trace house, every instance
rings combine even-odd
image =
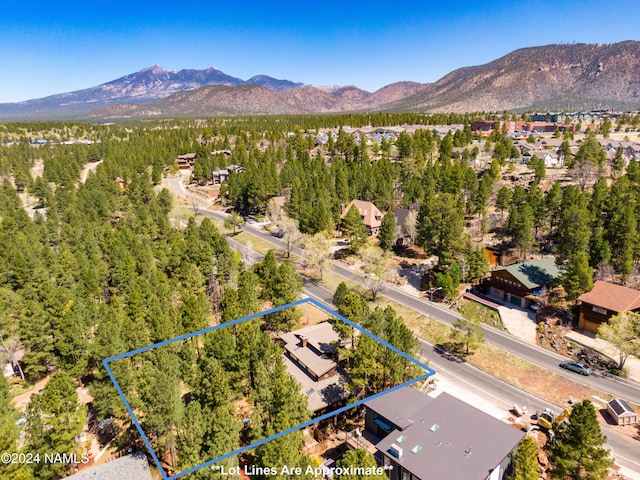
[[[212,182],[214,185],[218,185],[227,180],[231,174],[231,173],[236,172],[240,172],[245,171],[245,168],[239,165],[229,165],[228,167],[218,170],[212,171]]]
[[[395,220],[397,227],[395,244],[399,247],[408,247],[412,246],[414,237],[411,233],[407,231],[407,217],[409,216],[410,210],[405,208],[399,208],[394,214]],[[415,230],[415,224],[414,227]]]
[[[490,277],[484,281],[484,285],[489,295],[521,308],[527,308],[550,289],[561,273],[555,261],[555,257],[548,257],[541,259],[523,262],[498,268],[490,272]]]
[[[87,469],[64,478],[72,480],[153,480],[147,459],[144,453],[138,452],[132,454],[124,456],[112,461],[105,463],[94,468]]]
[[[322,322],[314,325],[283,334],[280,338],[284,348],[284,359],[286,368],[290,375],[300,383],[302,393],[307,396],[309,409],[313,412],[318,412],[344,400],[349,395],[346,389],[349,379],[342,366],[347,359],[339,356],[335,344],[344,344],[330,322]]]
[[[433,398],[411,387],[403,387],[366,402],[365,429],[375,443],[377,462],[386,467],[390,480],[428,480],[435,479],[502,480],[511,462],[511,455],[517,448],[525,433],[446,393],[442,393]]]
[[[602,323],[606,322],[614,315],[621,312],[636,312],[640,313],[640,291],[631,288],[618,285],[604,281],[596,281],[592,290],[577,297],[580,303],[579,328],[596,333]]]
[[[632,425],[637,423],[637,414],[624,399],[615,398],[607,404],[607,410],[614,420],[617,425]]]
[[[532,156],[539,158],[543,161],[546,167],[553,167],[562,166],[563,162],[557,153],[549,150],[537,150],[532,152],[531,151]]]
[[[511,250],[504,245],[498,245],[494,246],[485,246],[485,254],[489,262],[489,268],[492,269],[499,267],[510,265],[517,263],[517,258],[509,252]]]
[[[327,144],[329,139],[328,136],[321,134],[317,134],[313,139],[314,146],[322,146]]]
[[[210,153],[213,155],[222,155],[226,157],[230,157],[232,154],[231,150],[221,149],[223,150],[214,150]]]
[[[500,122],[496,121],[477,121],[475,122],[471,122],[470,127],[473,134],[484,136],[488,136],[492,134],[495,130],[500,128]]]
[[[195,153],[189,153],[187,154],[179,155],[176,160],[177,164],[180,169],[188,169],[193,167],[194,165],[197,154]]]
[[[366,228],[368,234],[372,235],[377,233],[380,228],[383,214],[372,202],[357,200],[353,200],[347,205],[341,205],[341,219],[344,219],[348,211],[351,207],[355,207],[359,212]]]

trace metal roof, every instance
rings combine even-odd
[[[402,431],[394,430],[375,446],[392,460],[419,478],[426,479],[471,480],[485,480],[517,446],[525,433],[489,415],[446,393],[442,393],[413,416],[413,424]],[[404,410],[404,404],[398,403],[395,410]]]
[[[394,424],[402,430],[413,424],[412,417],[418,412],[429,404],[433,399],[416,389],[408,386],[390,392],[368,401],[365,404],[367,407]],[[403,408],[397,408],[400,404]]]
[[[552,256],[541,259],[528,261],[499,268],[493,271],[506,270],[528,289],[531,290],[548,284],[560,277],[561,273],[556,263],[556,258]]]

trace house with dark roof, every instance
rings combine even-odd
[[[213,171],[212,172],[212,183],[215,185],[220,184],[228,179],[231,174],[235,172],[241,172],[245,171],[245,168],[239,165],[232,164],[225,168]]]
[[[283,334],[280,339],[284,349],[284,360],[288,373],[300,383],[302,393],[307,396],[309,408],[312,412],[318,412],[343,400],[349,395],[346,389],[349,379],[342,365],[346,362],[346,358],[340,357],[337,350],[336,344],[344,344],[330,322],[323,322]]]
[[[382,465],[388,467],[389,480],[429,480],[433,479],[464,480],[500,480],[504,478],[511,462],[511,455],[517,448],[525,433],[446,393],[442,393],[433,398],[411,387],[404,387],[366,402],[365,430],[375,436],[376,459]]]
[[[596,281],[592,290],[577,297],[580,304],[579,328],[595,333],[597,332],[601,324],[607,322],[612,316],[621,312],[635,312],[640,313],[640,291],[627,287],[603,281]]]
[[[407,230],[407,218],[411,211],[405,208],[398,208],[394,213],[395,220],[397,228],[396,233],[396,237],[395,244],[399,247],[409,247],[413,245],[413,238],[411,234]]]
[[[179,155],[176,160],[177,164],[180,169],[188,169],[193,167],[196,159],[197,155],[196,153],[186,153],[188,154]]]
[[[552,287],[561,274],[554,257],[547,257],[542,259],[532,260],[498,268],[490,272],[490,277],[484,281],[484,285],[489,295],[498,299],[505,303],[509,303],[521,308],[526,308],[546,294]]]

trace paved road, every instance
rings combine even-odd
[[[485,340],[501,349],[530,362],[553,372],[615,396],[623,398],[636,404],[640,404],[640,385],[614,377],[604,377],[593,375],[589,377],[583,377],[558,367],[566,358],[489,326],[483,326]],[[451,326],[460,315],[426,299],[412,295],[404,291],[386,284],[380,294],[425,316],[430,316]],[[284,243],[275,237],[255,226],[246,223],[243,229],[280,249],[284,249]],[[346,266],[334,261],[332,267],[332,272],[346,279],[357,281],[361,276]],[[184,188],[180,179],[170,179],[169,184],[172,192],[183,197],[188,195]],[[222,220],[226,219],[226,213],[202,209],[201,214]],[[304,250],[298,248],[294,248],[292,253],[302,257],[306,256]]]
[[[530,362],[553,372],[597,389],[625,399],[636,404],[640,404],[640,385],[614,377],[603,377],[596,375],[585,377],[580,376],[559,367],[560,363],[567,358],[522,340],[507,333],[488,326],[483,326],[485,340],[501,349]],[[459,314],[421,297],[417,297],[402,290],[386,284],[380,294],[425,316],[430,316],[451,326],[460,318]],[[278,239],[258,228],[251,225],[246,225],[242,228],[276,247],[284,249],[283,243]],[[346,279],[358,281],[361,276],[356,272],[338,262],[333,262],[332,272]],[[223,219],[225,214],[219,212],[203,211],[204,214]],[[303,250],[297,248],[292,252],[302,257],[306,256]]]
[[[453,380],[462,388],[487,399],[493,404],[508,411],[514,404],[527,407],[529,413],[549,408],[560,413],[562,407],[547,402],[466,363],[450,357],[438,351],[437,347],[419,338],[421,359],[438,373]],[[604,433],[608,436],[607,446],[612,452],[618,464],[636,472],[640,472],[640,456],[638,442],[607,428]],[[332,303],[333,293],[311,281],[307,280],[305,284],[305,293],[310,297],[324,304],[329,308],[335,309]]]
[[[530,412],[549,407],[559,411],[559,406],[554,406],[511,385],[481,371],[467,364],[448,360],[435,351],[433,346],[424,340],[420,340],[423,357],[429,361],[431,367],[455,378],[470,388],[501,403],[505,408],[509,408],[512,404],[527,405]],[[640,386],[631,382],[626,382],[594,376],[588,377],[581,377],[566,371],[558,366],[564,357],[532,345],[501,331],[485,326],[485,339],[498,347],[530,362],[571,379],[640,404]],[[422,298],[416,297],[391,286],[386,286],[380,294],[426,316],[431,316],[451,326],[459,316],[457,313]],[[608,445],[616,455],[618,463],[633,470],[640,472],[640,456],[637,442],[607,429]],[[306,280],[304,293],[332,308],[333,293],[313,282]],[[278,239],[256,227],[249,224],[242,228],[280,249],[284,248],[283,243]],[[360,275],[337,262],[333,262],[332,272],[348,280],[357,280]],[[169,182],[171,191],[183,197],[187,195],[179,179]],[[201,214],[222,220],[227,217],[224,213],[201,208]],[[304,257],[304,251],[295,247],[294,254]],[[230,239],[233,247],[237,249],[240,244]]]

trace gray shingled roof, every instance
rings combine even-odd
[[[66,477],[67,479],[76,480],[152,480],[152,478],[147,459],[144,453],[137,452],[133,454],[124,456],[120,458],[87,470],[82,471],[73,475]]]
[[[413,416],[414,424],[401,431],[395,430],[377,444],[376,448],[418,477],[424,479],[471,480],[485,480],[490,474],[517,445],[526,434],[446,393],[442,393]],[[403,450],[399,459],[390,453],[392,443]],[[404,403],[398,403],[396,409],[400,411],[404,410]]]

